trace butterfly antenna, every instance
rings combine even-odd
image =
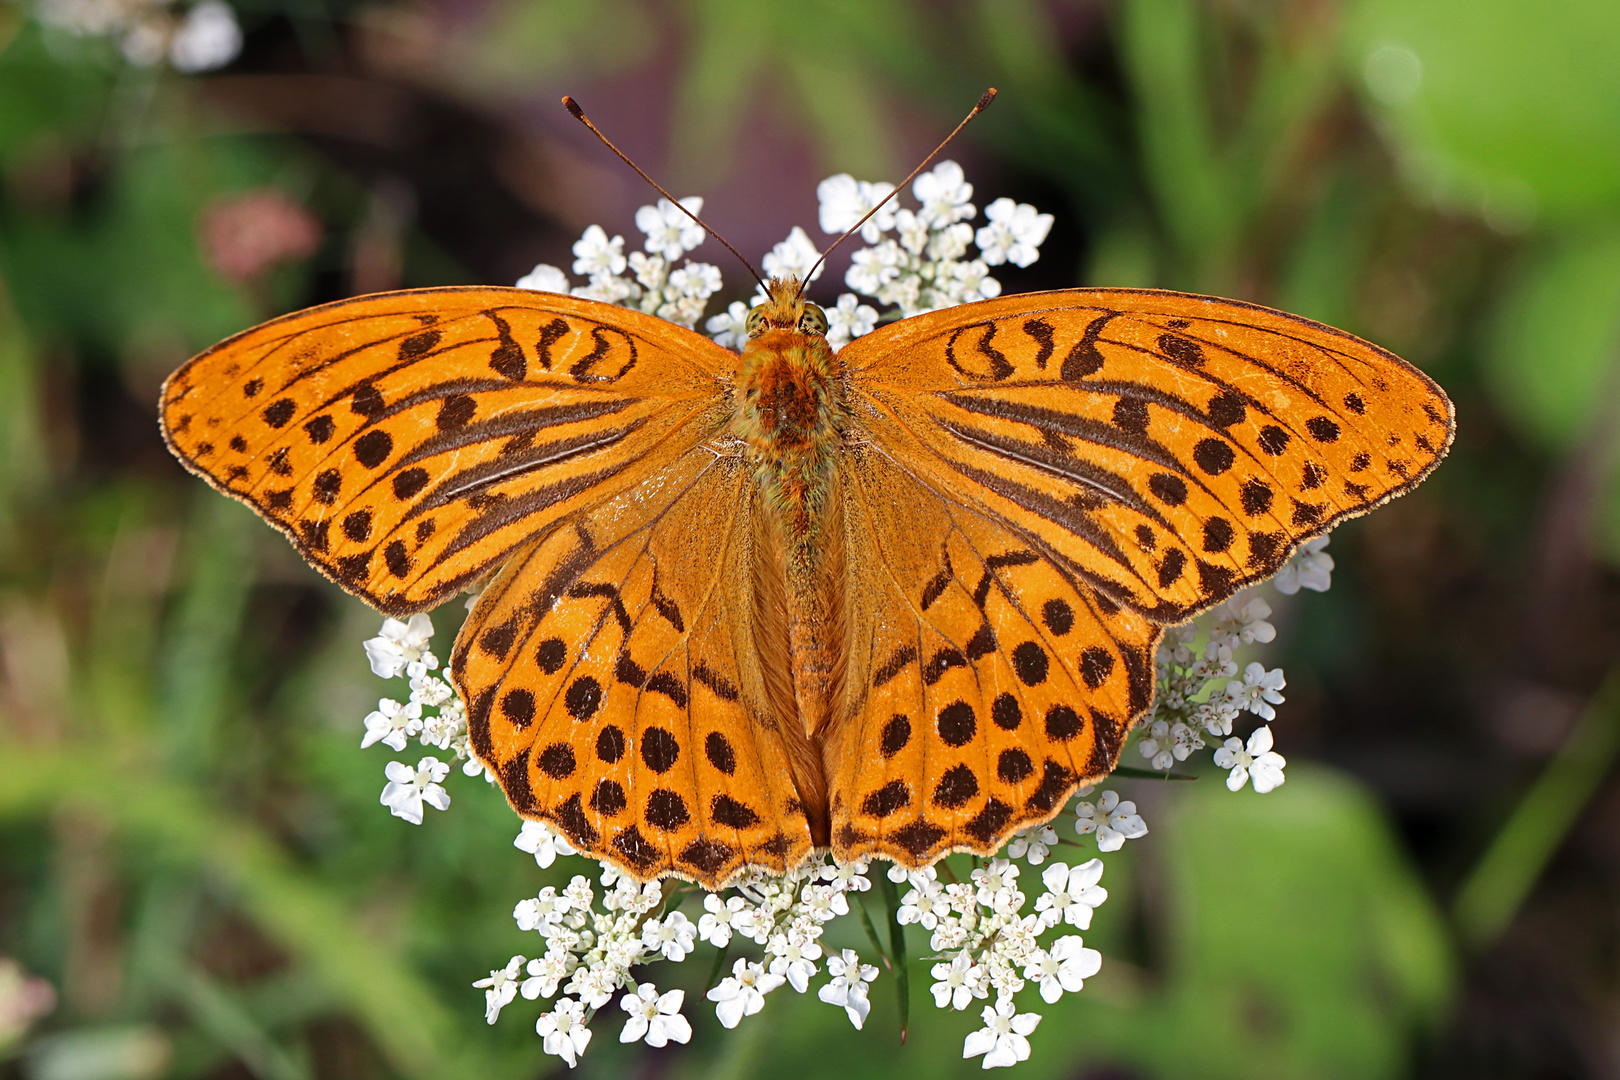
[[[822,254],[809,273],[801,281],[801,292],[834,249],[852,234],[856,232],[885,205],[903,190],[923,169],[927,167],[966,126],[972,120],[992,103],[998,92],[993,87],[986,90],[972,110],[940,144],[896,187],[853,226],[837,238]]]
[[[708,234],[712,236],[741,261],[762,288],[767,288],[766,283],[737,249],[697,215],[685,207],[607,138],[586,115],[576,101],[570,96],[564,95],[562,102],[569,112],[584,125],[616,155],[675,207],[691,219]]]

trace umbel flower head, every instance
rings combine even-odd
[[[618,1040],[661,1046],[693,1037],[683,990],[663,990],[646,976],[660,963],[683,963],[712,949],[736,955],[701,999],[726,1029],[767,1011],[770,997],[786,989],[840,1008],[857,1030],[871,1021],[870,987],[896,959],[841,946],[866,937],[863,929],[826,941],[835,920],[861,919],[874,868],[867,859],[840,866],[819,855],[781,875],[749,870],[719,893],[675,881],[637,883],[608,863],[588,864],[546,824],[525,820],[513,843],[542,869],[574,864],[566,886],[547,885],[515,905],[512,918],[534,946],[478,980],[489,1024],[517,1002],[549,1001],[534,1023],[544,1050],[574,1067],[592,1042],[592,1026],[603,1010],[626,1017]],[[1078,991],[1102,969],[1102,956],[1081,938],[1108,897],[1103,856],[1149,834],[1136,804],[1113,789],[1083,788],[1072,801],[1071,830],[1053,821],[1018,832],[997,857],[977,859],[963,878],[934,866],[913,870],[889,863],[878,869],[896,886],[892,925],[931,957],[929,995],[942,1010],[977,1010],[983,1025],[966,1038],[962,1054],[990,1069],[1026,1061],[1041,1016],[1030,1008]],[[838,348],[889,320],[1000,294],[991,267],[1034,263],[1053,221],[1030,206],[996,198],[979,223],[973,188],[955,162],[945,161],[915,179],[912,206],[890,203],[863,225],[842,294],[826,309],[829,343]],[[1247,716],[1272,722],[1286,684],[1281,670],[1238,661],[1276,637],[1267,601],[1249,590],[1166,636],[1157,655],[1155,706],[1133,737],[1142,758],[1160,772],[1199,762],[1213,740],[1212,765],[1228,770],[1228,787],[1267,792],[1284,783],[1284,764],[1264,723],[1243,741],[1233,731]],[[374,674],[409,683],[405,700],[385,696],[365,719],[362,743],[403,753],[413,741],[438,753],[388,764],[382,801],[396,817],[422,825],[425,808],[447,809],[450,762],[492,781],[469,752],[465,706],[439,673],[430,618],[418,614],[405,623],[390,618],[364,648]],[[719,268],[687,258],[705,235],[671,203],[661,200],[635,214],[643,249],[627,252],[625,238],[592,224],[573,247],[572,274],[542,263],[517,284],[631,307],[690,328],[703,322],[708,301],[724,288]],[[894,187],[839,174],[818,185],[820,231],[829,236],[850,228]],[[1328,588],[1332,566],[1324,537],[1305,545],[1277,579],[1282,592]],[[763,260],[770,273],[803,275],[820,257],[810,233],[796,226]],[[703,324],[721,345],[740,346],[749,305],[737,300]]]

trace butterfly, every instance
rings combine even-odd
[[[991,854],[1015,831],[1052,818],[1075,789],[1109,774],[1131,727],[1150,708],[1161,632],[1276,572],[1300,543],[1413,487],[1441,461],[1454,435],[1453,406],[1433,380],[1387,351],[1320,323],[1245,303],[1157,290],[1078,289],[1002,297],[901,319],[831,351],[825,315],[794,280],[771,280],[739,354],[652,315],[576,297],[514,288],[439,288],[375,294],[313,308],[253,328],[191,359],[164,384],[160,420],[169,446],[185,465],[277,526],[325,576],[384,612],[403,617],[484,584],[452,650],[450,674],[467,707],[471,745],[521,816],[547,821],[579,849],[640,879],[676,874],[715,889],[749,866],[780,873],[822,848],[842,862],[875,855],[917,868],[955,850]]]

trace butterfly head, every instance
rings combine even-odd
[[[803,283],[795,278],[782,279],[773,277],[767,286],[767,298],[748,312],[745,327],[748,338],[754,339],[770,330],[789,330],[812,336],[824,336],[828,328],[827,316],[818,305],[808,302],[803,296]]]

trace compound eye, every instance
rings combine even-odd
[[[806,303],[804,310],[799,322],[799,328],[803,333],[824,336],[828,328],[828,322],[824,312],[818,305]]]
[[[766,329],[765,313],[762,306],[757,306],[749,310],[745,322],[745,330],[749,338],[756,337]]]

